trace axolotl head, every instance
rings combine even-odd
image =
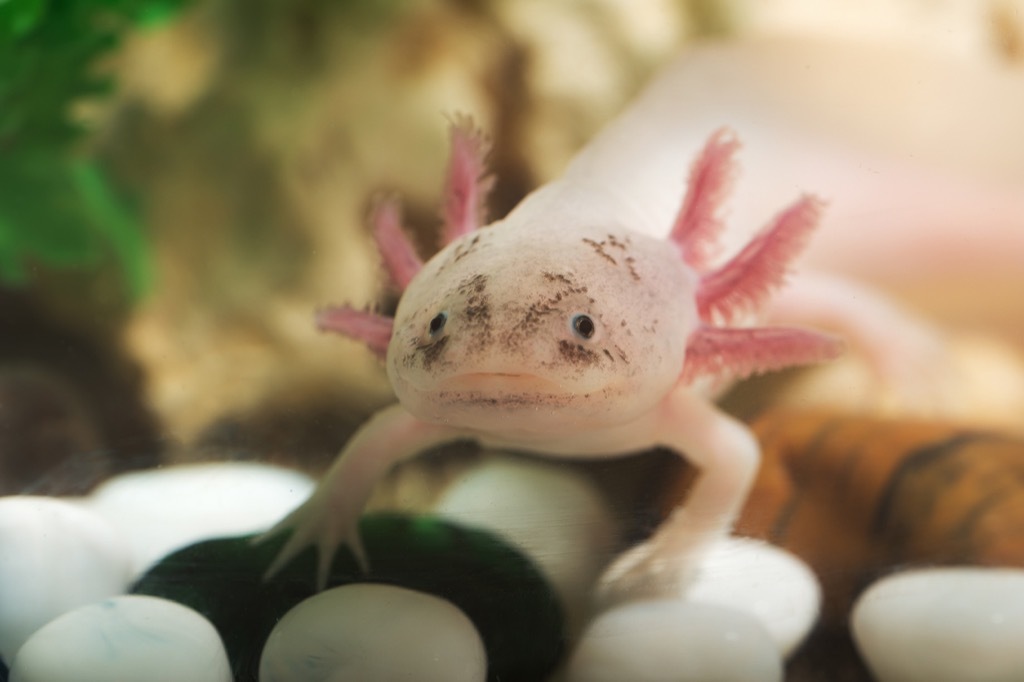
[[[489,432],[562,432],[604,424],[623,423],[652,408],[680,378],[688,337],[699,322],[693,297],[697,279],[669,243],[614,228],[581,230],[496,224],[461,237],[434,256],[410,283],[399,304],[387,356],[387,374],[400,401],[420,419]]]

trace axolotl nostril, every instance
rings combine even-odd
[[[471,439],[489,447],[523,450],[558,458],[612,457],[665,445],[700,469],[700,477],[685,502],[648,540],[626,552],[606,571],[599,588],[605,603],[682,590],[707,547],[730,531],[760,462],[758,445],[745,426],[721,412],[690,384],[699,375],[732,377],[835,357],[842,345],[834,338],[799,328],[731,326],[741,320],[748,323],[778,286],[816,224],[823,204],[807,195],[778,214],[741,251],[723,263],[713,264],[722,224],[717,215],[732,175],[737,141],[728,130],[713,133],[686,176],[685,163],[664,164],[661,203],[676,206],[663,226],[664,211],[651,203],[651,164],[638,178],[642,191],[604,183],[598,167],[608,146],[618,143],[636,115],[628,113],[585,150],[562,178],[535,191],[504,219],[479,228],[486,187],[483,138],[464,120],[454,123],[445,202],[446,247],[422,264],[400,229],[396,206],[384,203],[375,217],[375,234],[390,277],[404,290],[393,320],[344,307],[322,311],[320,326],[362,340],[383,357],[398,403],[377,413],[353,436],[310,499],[269,532],[291,531],[291,536],[267,573],[274,573],[310,543],[318,546],[321,587],[336,548],[346,543],[366,567],[356,524],[374,485],[395,463],[444,442]],[[649,147],[654,157],[680,154],[660,143]],[[652,107],[650,95],[635,106]]]

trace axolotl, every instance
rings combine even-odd
[[[730,531],[758,468],[760,447],[746,427],[721,411],[693,383],[699,376],[732,377],[836,357],[843,344],[835,337],[801,328],[755,326],[756,314],[786,277],[788,264],[802,250],[824,207],[820,199],[806,194],[776,215],[735,256],[722,260],[716,250],[723,226],[719,211],[733,176],[738,140],[730,130],[715,131],[688,170],[683,154],[635,124],[669,116],[674,105],[655,89],[581,152],[562,177],[533,192],[503,220],[480,226],[487,187],[484,138],[464,118],[453,122],[444,205],[446,247],[423,264],[401,231],[398,207],[392,202],[381,203],[373,227],[386,269],[403,292],[393,319],[343,306],[320,311],[320,326],[362,340],[382,357],[398,403],[376,413],[351,438],[312,496],[267,533],[292,532],[267,574],[273,574],[311,543],[319,549],[318,578],[322,588],[335,551],[346,544],[365,569],[368,564],[356,524],[374,486],[396,463],[443,443],[470,438],[486,447],[525,451],[555,458],[616,457],[661,446],[672,449],[699,469],[699,478],[685,501],[650,538],[622,554],[606,571],[598,587],[602,603],[680,592],[692,578],[706,549]],[[624,155],[642,162],[627,183],[621,170]]]

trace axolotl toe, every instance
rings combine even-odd
[[[818,220],[822,202],[807,195],[781,212],[736,255],[716,265],[713,256],[722,225],[717,213],[731,178],[737,141],[727,130],[714,133],[686,176],[684,167],[674,182],[675,217],[659,231],[651,224],[660,215],[619,187],[602,185],[591,167],[571,166],[565,177],[537,190],[504,219],[479,228],[486,187],[483,138],[462,119],[454,124],[445,205],[447,247],[422,264],[400,229],[394,205],[383,205],[375,220],[375,234],[388,272],[403,291],[394,321],[343,306],[320,312],[320,327],[362,340],[383,357],[398,403],[374,415],[350,440],[311,498],[270,532],[291,531],[291,537],[267,573],[274,573],[309,543],[319,547],[321,587],[337,546],[347,543],[364,567],[369,563],[358,538],[357,521],[375,484],[396,463],[444,442],[469,439],[487,446],[523,450],[554,457],[612,457],[666,445],[700,469],[700,478],[685,502],[649,539],[622,555],[606,572],[600,587],[604,603],[682,590],[707,547],[729,531],[756,473],[760,451],[750,432],[690,387],[697,375],[736,376],[834,357],[842,345],[836,339],[798,328],[733,326],[752,317],[783,282],[789,262],[799,253]],[[593,156],[618,136],[605,134],[589,152]]]

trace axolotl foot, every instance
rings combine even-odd
[[[317,589],[322,590],[326,587],[330,569],[335,555],[341,546],[347,546],[353,554],[361,570],[366,573],[369,567],[366,553],[359,534],[358,515],[341,513],[332,505],[329,492],[322,487],[317,489],[309,499],[255,540],[257,544],[289,531],[289,537],[264,574],[264,580],[269,580],[309,546],[315,547],[317,554]]]
[[[344,545],[352,552],[357,563],[364,573],[368,572],[369,564],[359,533],[359,520],[376,483],[397,463],[434,446],[461,437],[462,433],[453,429],[424,422],[413,416],[400,403],[381,410],[371,417],[352,437],[309,499],[266,533],[264,539],[290,530],[291,534],[264,576],[270,578],[311,544],[317,549],[317,584],[320,589],[325,588],[335,553]]]
[[[664,551],[655,540],[640,544],[626,551],[614,560],[601,576],[596,587],[595,606],[599,612],[622,603],[645,599],[681,596],[697,580],[704,551]]]

